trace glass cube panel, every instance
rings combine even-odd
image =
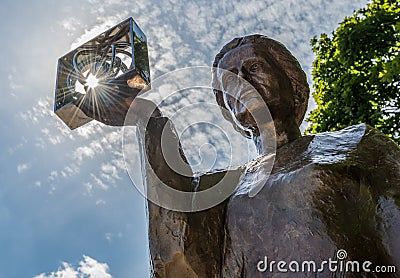
[[[92,120],[79,107],[77,100],[83,95],[93,100],[92,108],[101,111],[102,107],[113,104],[110,98],[112,92],[119,92],[126,97],[131,96],[135,97],[139,90],[150,84],[150,75],[147,44],[147,38],[143,32],[132,18],[128,19],[113,27],[98,36],[59,58],[56,81],[55,100],[54,111],[65,123],[69,128],[74,129]]]

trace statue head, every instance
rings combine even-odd
[[[309,88],[306,76],[299,63],[284,45],[268,37],[256,34],[234,39],[225,45],[216,56],[213,65],[214,69],[213,78],[213,82],[223,83],[221,75],[217,73],[218,69],[224,69],[244,79],[254,87],[265,103],[268,107],[274,122],[280,120],[285,124],[291,117],[293,124],[299,126],[303,120],[307,107],[309,95]],[[247,92],[239,92],[237,98],[231,96],[218,89],[214,89],[217,102],[221,106],[224,117],[234,124],[234,128],[249,138],[250,136],[248,129],[242,128],[251,125],[253,120],[247,108],[253,106],[257,106],[257,103],[251,103],[251,96],[240,97]],[[222,88],[219,86],[214,86],[214,88]]]

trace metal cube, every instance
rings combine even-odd
[[[78,94],[95,94],[102,105],[107,105],[107,99],[104,95],[111,90],[122,90],[135,97],[137,93],[137,88],[143,88],[150,83],[150,75],[147,44],[147,38],[143,32],[132,18],[129,18],[108,30],[65,55],[59,58],[56,81],[55,100],[54,111],[70,129],[74,129],[89,122],[94,119],[87,116],[79,107],[77,104]]]

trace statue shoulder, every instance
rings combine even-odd
[[[340,167],[334,167],[337,169],[343,169],[348,174],[368,184],[377,191],[384,192],[390,188],[400,193],[400,147],[385,135],[376,129],[365,124],[351,126],[339,131],[317,134],[310,143],[308,147],[311,150],[309,156],[316,164],[330,164],[335,164]]]
[[[381,188],[391,187],[400,189],[400,147],[395,142],[379,131],[365,124],[365,132],[355,150],[349,153],[347,160],[349,164],[357,166],[361,173],[371,181],[375,181],[374,184],[378,183],[382,185]]]
[[[309,143],[303,155],[315,162],[319,164],[324,164],[347,163],[345,162],[354,163],[375,165],[377,163],[393,163],[399,166],[400,160],[400,147],[385,135],[369,125],[363,124],[357,124],[338,131],[318,133],[309,139]]]
[[[351,126],[341,130],[332,132],[325,132],[301,137],[289,143],[277,150],[275,168],[278,171],[282,169],[297,170],[298,168],[302,168],[308,165],[331,165],[341,163],[347,159],[348,155],[357,149],[359,143],[363,140],[367,127],[364,123],[359,125]]]
[[[341,165],[345,167],[353,167],[365,169],[367,171],[375,171],[379,169],[383,170],[386,168],[391,171],[393,175],[400,175],[400,150],[399,146],[386,136],[377,130],[365,124],[357,124],[338,131],[321,133],[302,137],[278,149],[276,163],[277,170],[284,169],[291,169],[295,170],[310,164],[315,165],[324,165],[330,167],[330,165]]]
[[[337,162],[342,164],[362,167],[369,171],[373,171],[379,168],[383,170],[385,167],[387,172],[391,170],[400,174],[400,149],[398,145],[385,135],[376,129],[366,124],[357,124],[338,131],[316,134],[308,146],[310,157],[321,164],[325,163],[332,164]]]
[[[365,128],[365,131],[361,141],[359,142],[358,146],[357,151],[361,154],[366,158],[371,154],[376,154],[376,156],[370,158],[376,159],[392,161],[393,162],[400,163],[400,147],[393,141],[384,134],[372,127],[364,124]]]

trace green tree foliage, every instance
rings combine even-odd
[[[307,130],[308,133],[337,130],[353,124],[366,123],[382,131],[398,143],[400,143],[400,95],[400,0],[373,0],[368,6],[355,12],[353,16],[346,18],[330,36],[323,34],[318,38],[314,37],[311,41],[316,58],[313,64],[314,97],[319,107],[312,111],[308,119],[311,125]]]

